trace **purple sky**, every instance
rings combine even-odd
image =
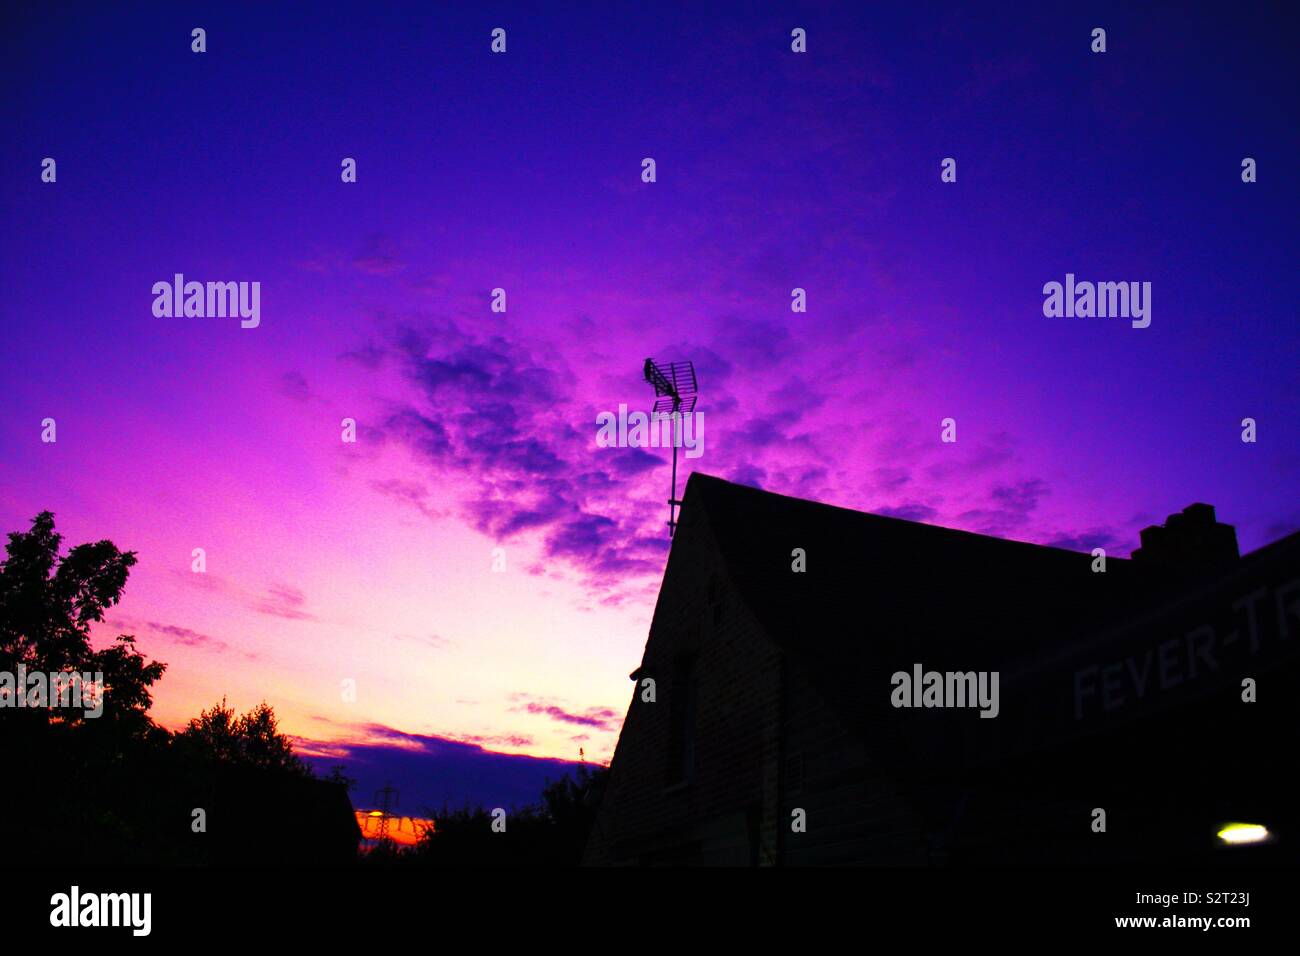
[[[1194,501],[1212,502],[1248,551],[1300,527],[1296,285],[1296,84],[1282,7],[1051,10],[843,9],[820,5],[745,5],[743,14],[596,5],[545,15],[519,7],[455,14],[420,4],[392,13],[318,5],[287,13],[249,4],[201,14],[166,6],[20,15],[5,35],[4,248],[0,519],[12,531],[49,507],[71,543],[107,537],[141,555],[113,624],[170,667],[157,693],[156,716],[173,727],[224,695],[242,709],[266,697],[289,729],[321,753],[437,737],[518,755],[609,758],[667,554],[665,451],[596,447],[596,415],[650,404],[640,365],[647,356],[696,362],[706,452],[682,466],[778,492],[1008,537],[1127,555],[1141,528]],[[247,330],[232,318],[155,318],[151,287],[178,272],[193,280],[261,282],[261,326]],[[1152,321],[1043,317],[1043,283],[1078,279],[1152,283]],[[506,55],[488,51],[495,26],[509,31]],[[1094,26],[1108,29],[1108,52],[1089,52]],[[792,28],[808,30],[808,53],[790,52]],[[940,182],[942,158],[958,160],[957,183]],[[340,182],[342,158],[357,159],[358,182]],[[359,422],[356,445],[339,440],[344,417]],[[40,182],[42,158],[57,159],[57,183]],[[1242,158],[1257,159],[1258,183],[1241,182]],[[194,26],[207,29],[207,53],[190,52]],[[792,288],[807,289],[807,313],[790,311]],[[1240,441],[1244,417],[1257,419],[1258,442]],[[957,420],[957,443],[939,442],[945,417]],[[207,574],[190,572],[194,547],[207,551]],[[40,442],[45,417],[57,420],[58,442]],[[642,158],[656,159],[657,182],[641,182]],[[504,315],[488,308],[495,287],[508,292]]]

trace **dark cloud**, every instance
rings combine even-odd
[[[1029,479],[1010,485],[995,486],[989,496],[1001,506],[1003,510],[1026,516],[1036,508],[1040,498],[1049,493],[1048,485],[1040,479]]]
[[[427,417],[413,408],[406,407],[401,409],[389,416],[384,427],[385,434],[394,436],[431,461],[441,463],[447,460],[453,450],[450,436],[445,426],[440,422]]]
[[[405,813],[435,813],[444,806],[516,807],[539,802],[544,784],[576,769],[577,762],[499,753],[485,748],[484,743],[526,747],[531,738],[515,735],[466,738],[407,733],[379,724],[339,725],[323,717],[315,718],[322,723],[337,727],[360,742],[314,741],[306,737],[295,740],[296,749],[322,774],[341,764],[357,784],[350,795],[354,806],[362,810],[374,807],[374,794],[390,782],[399,792],[399,806]]]
[[[342,353],[339,358],[345,361],[353,361],[370,370],[375,370],[382,364],[387,354],[386,350],[372,343],[368,344],[362,347]]]
[[[611,518],[599,515],[583,514],[566,521],[547,538],[548,553],[555,555],[585,555],[598,552],[603,548],[608,547],[619,529],[618,523]]]
[[[659,466],[663,464],[663,459],[641,448],[610,448],[609,462],[614,472],[621,476],[631,476]]]
[[[698,382],[707,384],[711,392],[726,383],[732,375],[735,367],[733,363],[709,345],[695,343],[689,347],[689,354],[696,370]],[[711,398],[710,407],[717,408],[716,402]]]
[[[767,471],[755,465],[746,463],[733,469],[727,479],[733,482],[762,490],[767,477]]]
[[[746,318],[732,315],[719,318],[713,340],[714,347],[732,364],[744,369],[766,369],[779,364],[789,362],[799,350],[788,326],[763,318]]]
[[[223,650],[227,645],[223,642],[209,636],[184,627],[153,622],[146,622],[145,627],[153,633],[164,635],[183,645],[190,646],[210,646]]]
[[[896,506],[873,509],[875,513],[883,516],[892,517],[918,522],[930,522],[936,517],[937,513],[935,509],[920,503],[911,503]]]
[[[792,422],[800,421],[807,413],[824,405],[828,398],[825,393],[817,389],[804,380],[796,377],[789,380],[770,394],[770,398],[779,415]]]
[[[1047,546],[1082,552],[1089,552],[1098,547],[1105,549],[1109,555],[1121,548],[1125,542],[1110,528],[1095,528],[1087,531],[1074,533],[1059,532],[1044,542]]]
[[[264,596],[254,601],[251,606],[260,613],[291,620],[315,620],[314,616],[304,610],[305,596],[301,590],[285,584],[271,584]]]
[[[618,714],[608,709],[598,709],[585,714],[576,714],[567,712],[557,706],[546,706],[530,702],[525,708],[529,713],[544,714],[558,721],[610,731],[617,729]]]
[[[907,468],[895,466],[886,466],[872,469],[870,473],[871,486],[881,492],[890,493],[897,492],[904,485],[911,481],[911,475]]]
[[[449,472],[469,477],[471,490],[453,505],[479,531],[501,541],[523,533],[536,533],[547,557],[559,559],[584,572],[588,584],[609,594],[629,577],[660,572],[667,543],[649,535],[651,519],[627,494],[627,480],[664,463],[663,457],[641,448],[596,448],[594,417],[589,431],[576,427],[563,383],[572,377],[562,363],[544,367],[527,349],[496,334],[467,329],[450,320],[437,320],[419,327],[401,325],[389,332],[387,349],[417,393],[414,399],[389,410],[382,427],[384,436],[403,443],[440,479]],[[424,499],[415,492],[422,485],[404,480],[399,484],[386,484],[383,490],[418,506]]]
[[[238,588],[230,580],[211,572],[195,572],[188,569],[182,570],[177,570],[173,573],[188,585],[207,592],[216,593],[234,594],[238,592]]]
[[[748,449],[760,449],[775,445],[789,443],[784,430],[791,424],[783,416],[775,414],[752,417],[747,420],[735,434],[736,439]]]
[[[452,738],[460,742],[471,743],[486,747],[497,746],[525,747],[534,745],[535,739],[526,735],[504,734],[506,735],[466,735]]]
[[[233,650],[227,642],[183,626],[153,621],[141,621],[118,617],[107,622],[110,626],[126,632],[134,632],[141,631],[162,637],[174,643],[189,647],[199,648],[219,653],[228,653]],[[258,655],[245,651],[237,651],[245,658],[251,660],[258,660]]]
[[[395,479],[373,480],[370,485],[381,493],[409,505],[417,510],[426,517],[433,518],[441,517],[443,515],[428,503],[430,493],[427,487],[420,483]]]
[[[593,707],[581,712],[571,711],[550,700],[530,697],[524,694],[512,695],[512,699],[520,702],[512,710],[547,716],[558,722],[592,728],[609,733],[616,733],[621,725],[623,714],[607,707]]]
[[[307,401],[312,393],[305,378],[300,372],[291,370],[282,374],[280,381],[280,389],[282,393],[298,401]]]
[[[992,535],[1006,537],[1026,526],[1032,513],[1037,507],[1040,499],[1051,492],[1045,481],[1036,478],[1021,481],[1011,485],[997,485],[990,492],[991,507],[967,510],[958,517],[963,526],[972,527],[979,532]]]
[[[955,449],[957,453],[952,460],[933,465],[926,470],[929,477],[940,482],[956,476],[967,477],[984,473],[1013,461],[1015,440],[1007,433],[999,431],[986,440],[976,443],[972,452],[963,453],[964,446],[960,444],[944,446]]]

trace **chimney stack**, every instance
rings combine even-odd
[[[1140,531],[1141,547],[1132,552],[1133,563],[1149,568],[1161,568],[1180,572],[1216,570],[1232,564],[1240,558],[1234,526],[1217,522],[1213,506],[1197,502],[1170,516],[1163,526],[1151,526]]]

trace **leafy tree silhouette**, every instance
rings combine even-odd
[[[278,731],[278,723],[273,710],[265,701],[241,716],[237,716],[224,700],[192,719],[186,729],[175,735],[174,742],[179,748],[189,749],[228,765],[250,767],[310,778],[314,774],[309,766],[293,753],[291,741]]]
[[[0,671],[103,672],[105,710],[99,719],[86,719],[79,708],[0,708],[0,749],[10,766],[26,771],[0,790],[0,843],[9,853],[46,856],[68,862],[228,862],[266,852],[255,827],[267,814],[262,802],[277,794],[282,805],[316,813],[295,853],[311,853],[317,843],[327,846],[335,861],[354,851],[358,835],[345,795],[352,782],[338,766],[321,782],[280,731],[274,711],[265,701],[240,716],[223,700],[194,718],[185,729],[173,735],[150,720],[151,690],[167,667],[136,652],[132,635],[120,633],[106,649],[94,650],[89,631],[120,600],[136,556],[106,540],[80,545],[60,556],[62,541],[49,511],[36,515],[29,531],[10,533],[0,572]],[[576,866],[595,816],[608,774],[584,763],[571,775],[546,784],[539,803],[509,810],[509,840],[493,832],[491,810],[479,807],[433,813],[435,828],[413,849],[382,846],[368,856],[373,864]],[[220,839],[195,838],[189,814],[194,806],[224,807],[212,817],[229,826]],[[27,825],[33,807],[41,807],[46,828]],[[333,803],[318,791],[335,784]]]
[[[438,867],[545,866],[578,866],[608,779],[608,767],[591,767],[584,762],[572,773],[545,784],[539,803],[511,809],[506,816],[508,838],[492,830],[493,815],[489,808],[467,806],[455,809],[445,805],[441,811],[425,810],[426,815],[434,819],[434,825],[413,848],[377,847],[365,858],[368,865],[422,865]]]
[[[100,651],[91,646],[90,631],[120,599],[136,556],[105,540],[75,547],[60,557],[62,539],[48,510],[34,517],[30,531],[10,533],[0,571],[0,671],[103,673],[103,714],[88,718],[80,707],[0,707],[0,749],[13,773],[0,788],[0,845],[17,858],[102,863],[194,863],[281,858],[286,854],[335,861],[354,857],[358,833],[341,779],[320,782],[296,754],[266,701],[239,717],[222,701],[174,736],[150,720],[151,690],[167,667],[136,652],[132,635],[122,634]],[[304,825],[272,844],[262,839],[259,825],[266,815],[290,808]],[[195,806],[210,810],[211,839],[190,828]],[[38,812],[41,826],[31,826],[33,812]]]
[[[153,702],[149,689],[163,674],[167,665],[146,659],[134,649],[134,636],[121,633],[110,646],[96,652],[90,644],[90,626],[103,620],[106,610],[119,602],[130,570],[137,562],[135,552],[122,552],[109,540],[76,546],[60,558],[61,535],[55,532],[53,513],[44,510],[33,519],[31,531],[9,533],[5,559],[0,565],[0,670],[14,672],[21,663],[30,671],[59,672],[103,672],[105,716],[134,735],[157,730],[146,715]],[[71,722],[81,719],[80,710],[70,708],[58,716]]]

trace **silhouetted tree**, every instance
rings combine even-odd
[[[136,556],[106,541],[76,546],[61,556],[62,536],[55,531],[53,514],[45,510],[34,518],[29,531],[10,533],[0,567],[0,671],[15,673],[21,664],[30,673],[102,673],[102,715],[89,717],[80,707],[0,708],[0,750],[11,767],[22,769],[0,793],[0,843],[16,848],[27,845],[52,858],[71,860],[83,853],[124,860],[146,842],[147,806],[140,790],[169,735],[149,719],[150,687],[164,674],[165,664],[147,660],[135,650],[132,636],[122,635],[98,652],[90,644],[90,631],[120,599]],[[27,818],[36,807],[47,824],[33,829]]]
[[[383,854],[370,856],[367,863],[408,863],[452,867],[475,866],[578,866],[608,779],[608,768],[582,764],[572,774],[545,783],[540,803],[512,809],[506,815],[506,833],[494,832],[492,811],[483,806],[454,809],[444,806],[441,811],[426,811],[434,820],[434,828],[414,847],[400,852],[388,847]]]
[[[29,531],[10,533],[0,569],[0,671],[103,673],[103,715],[86,717],[81,708],[0,708],[0,752],[12,771],[0,791],[0,845],[12,858],[77,863],[194,863],[270,859],[279,851],[303,858],[341,860],[354,851],[359,834],[344,790],[316,780],[278,728],[273,709],[265,702],[239,717],[222,702],[173,736],[150,720],[151,688],[166,668],[135,651],[133,636],[123,634],[98,652],[90,645],[90,630],[120,598],[137,556],[105,541],[77,546],[60,557],[61,538],[48,511],[37,514]],[[266,815],[290,808],[303,825],[296,849],[284,850],[285,838],[268,844],[260,829]],[[211,835],[191,830],[191,812],[196,806],[210,810]]]
[[[324,779],[329,782],[341,785],[348,791],[352,790],[356,787],[357,779],[347,776],[345,772],[346,768],[343,764],[332,767]]]
[[[271,707],[264,701],[243,715],[237,716],[224,700],[192,719],[186,729],[175,735],[175,743],[182,749],[208,757],[221,763],[286,773],[296,776],[309,777],[313,775],[310,767],[293,752],[291,741],[278,731],[278,722]]]
[[[166,664],[148,661],[134,649],[134,637],[120,634],[111,646],[96,652],[90,645],[90,625],[102,621],[106,610],[118,603],[136,557],[133,552],[122,552],[109,540],[76,546],[60,558],[61,535],[55,532],[53,514],[46,510],[34,517],[30,531],[9,533],[5,559],[0,565],[0,670],[14,672],[21,663],[30,671],[55,672],[103,672],[105,716],[130,724],[139,733],[153,728],[146,715],[153,701],[148,688],[164,674]],[[76,721],[80,712],[74,709],[60,716]]]

